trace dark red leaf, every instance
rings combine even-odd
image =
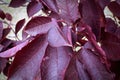
[[[3,32],[3,24],[0,20],[0,40],[2,38]]]
[[[68,47],[60,47],[56,48],[48,46],[47,49],[45,57],[44,57],[41,69],[42,74],[41,78],[42,76],[42,80],[63,80],[65,75],[65,72],[70,60],[70,57],[71,53],[72,53],[70,48]]]
[[[83,48],[82,49],[79,54],[80,54],[80,59],[85,67],[87,71],[91,77],[92,80],[99,80],[97,79],[104,80],[113,80],[113,75],[107,71],[105,66],[101,61],[98,56],[95,55],[95,53],[87,49]]]
[[[92,29],[92,30],[97,38],[98,41],[100,38],[101,31],[101,27],[105,27],[105,17],[102,9],[98,3],[94,0],[82,0],[80,1],[81,3],[82,11],[81,9],[82,13],[81,11],[82,17],[84,22],[89,25]]]
[[[0,73],[3,71],[6,66],[7,61],[8,60],[0,57]]]
[[[58,12],[59,10],[57,5],[56,0],[42,0],[43,4],[47,6],[51,11]]]
[[[120,13],[119,15],[120,12],[119,8],[120,10],[120,3],[119,5],[116,1],[112,1],[108,6],[108,7],[113,14],[115,16],[119,18],[120,18]]]
[[[5,51],[0,53],[0,57],[4,58],[8,58],[13,56],[24,47],[28,44],[29,41],[26,41],[16,46]]]
[[[23,20],[18,21],[16,25],[15,32],[16,35],[23,26],[25,22],[25,19],[21,19]]]
[[[76,55],[77,56],[73,56],[66,71],[65,77],[64,80],[74,80],[72,79],[77,80],[90,80],[90,78],[84,67],[84,65],[78,60],[78,56]]]
[[[120,4],[120,0],[116,0],[117,3]]]
[[[27,9],[27,13],[29,17],[33,16],[33,15],[42,9],[42,4],[40,3],[36,0],[32,1],[28,4]]]
[[[115,33],[115,34],[120,40],[120,27],[118,27]]]
[[[9,71],[8,80],[34,80],[37,76],[38,78],[38,75],[40,71],[40,67],[43,57],[45,53],[45,51],[47,47],[48,44],[46,40],[46,36],[45,35],[41,35],[39,36],[38,36],[30,43],[26,46],[20,51],[17,53],[13,62]]]
[[[78,0],[56,0],[59,10],[59,14],[61,17],[69,22],[75,22],[80,16],[78,12],[78,8],[79,4],[78,5]]]
[[[110,0],[97,0],[100,5],[102,8],[103,10],[110,2]]]
[[[76,80],[80,80],[79,77],[79,75],[77,71],[76,64],[76,58],[75,57],[71,57],[73,58],[71,59],[68,67],[67,68],[66,73],[65,71],[65,76],[64,80],[74,80],[72,79]]]
[[[11,0],[10,4],[8,5],[11,7],[12,7],[16,8],[21,6],[27,2],[27,1],[31,1],[29,0]]]
[[[4,14],[6,15],[6,19],[10,21],[12,21],[12,15],[8,13]]]
[[[85,72],[85,67],[84,66],[80,61],[76,60],[76,64],[77,70],[80,80],[90,80],[90,78],[87,72],[86,70]]]
[[[53,27],[57,26],[57,22],[55,20],[51,20],[51,18],[47,17],[35,17],[31,19],[27,24],[25,28],[25,31],[29,34],[33,36],[37,35],[38,34],[42,34],[47,33],[50,28]]]
[[[111,33],[115,34],[114,33],[116,32],[117,28],[117,24],[115,23],[116,22],[111,19],[111,18],[107,18],[106,20],[107,26],[105,27],[105,31]]]
[[[3,32],[2,38],[4,38],[8,35],[11,30],[11,28],[5,28],[4,27]]]
[[[4,12],[0,9],[0,18],[4,19],[6,17]]]
[[[105,51],[108,58],[109,59],[115,61],[116,61],[120,60],[120,52],[119,54],[120,48],[120,40],[116,35],[109,33],[105,32],[107,33],[104,33],[102,38],[101,41],[101,46],[104,50]]]
[[[12,43],[13,41],[9,39],[5,38],[1,41],[1,45],[2,45],[5,47],[1,50],[4,51],[6,50],[9,49],[9,47]]]

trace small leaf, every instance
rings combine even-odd
[[[16,25],[15,32],[16,35],[23,26],[25,22],[25,19],[21,19],[23,20],[18,21]]]
[[[12,15],[8,13],[4,14],[6,15],[6,19],[10,21],[12,21]]]
[[[13,56],[24,47],[28,44],[28,41],[26,41],[12,48],[0,53],[0,57],[4,58],[8,58]]]
[[[43,60],[41,69],[42,75],[42,80],[63,80],[64,78],[65,72],[70,60],[70,56],[69,56],[71,53],[71,48],[67,47],[60,47],[56,48],[48,46],[46,52],[46,54]]]
[[[0,9],[0,18],[3,19],[6,17],[4,12]]]
[[[21,6],[27,2],[27,1],[31,1],[29,0],[11,0],[10,4],[8,5],[11,7],[12,7],[16,8]]]
[[[4,27],[3,32],[2,38],[4,38],[8,35],[11,30],[11,28],[5,28]]]
[[[34,0],[30,2],[27,7],[27,13],[29,17],[33,16],[33,15],[42,9],[42,4],[37,1],[38,0]]]
[[[45,53],[45,51],[47,47],[48,44],[46,40],[46,36],[45,35],[41,35],[39,36],[38,36],[26,46],[20,51],[16,54],[15,58],[11,66],[9,71],[8,80],[35,80],[35,79],[38,75],[40,71],[40,66]]]

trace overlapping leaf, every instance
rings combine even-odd
[[[117,36],[113,35],[115,34],[107,33],[108,32],[104,33],[102,38],[101,41],[102,39],[101,44],[103,45],[101,45],[104,50],[105,51],[108,58],[108,59],[116,61],[116,60],[120,60],[120,52],[119,54],[120,48],[120,40]]]
[[[0,40],[2,38],[3,32],[3,24],[0,20]]]
[[[33,36],[34,36],[38,34],[43,34],[48,32],[48,31],[51,27],[55,27],[58,26],[55,20],[48,17],[35,17],[31,19],[27,24],[25,28],[25,31],[29,34]]]
[[[80,17],[78,11],[78,7],[79,3],[78,5],[78,0],[56,0],[59,10],[59,14],[61,17],[69,22],[74,22]]]
[[[24,47],[28,44],[29,41],[26,41],[12,48],[0,53],[0,57],[4,58],[8,58],[13,56]]]
[[[59,10],[57,5],[56,0],[42,0],[42,1],[51,11],[58,12]]]
[[[63,80],[65,75],[65,72],[70,60],[70,56],[72,53],[71,48],[67,47],[60,47],[56,48],[48,46],[46,52],[46,54],[43,61],[41,69],[43,70],[41,70],[42,74],[42,77],[41,75],[42,79],[43,80]]]
[[[27,7],[27,13],[29,17],[33,16],[33,15],[42,9],[42,4],[35,0],[34,0],[30,2]]]
[[[95,55],[94,52],[91,51],[84,48],[83,47],[80,53],[79,52],[80,56],[80,59],[84,65],[87,71],[91,77],[92,80],[99,80],[97,79],[102,80],[113,80],[113,75],[107,71],[105,66],[98,57],[98,56]]]
[[[40,71],[40,66],[44,55],[45,53],[46,48],[48,44],[46,40],[46,36],[45,35],[41,35],[37,37],[30,43],[20,51],[16,54],[15,58],[9,71],[9,73],[8,80],[25,80],[23,79],[28,80],[33,80],[37,77],[37,73],[38,75]]]
[[[83,12],[81,12],[83,20],[84,20],[84,22],[90,26],[91,26],[92,30],[96,36],[98,40],[99,38],[100,40],[101,28],[102,27],[106,26],[105,25],[105,19],[103,11],[99,4],[95,2],[97,1],[94,0],[81,0],[81,5],[80,3],[81,6],[79,7],[83,9],[81,11]]]

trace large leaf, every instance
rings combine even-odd
[[[75,56],[73,56],[66,71],[65,77],[64,80],[74,80],[72,79],[77,80],[90,80],[90,78],[84,67],[84,66],[78,59],[79,56],[77,55]]]
[[[59,9],[59,14],[61,17],[69,22],[74,22],[79,18],[78,7],[79,3],[78,5],[78,0],[56,0],[58,7],[60,10]]]
[[[54,47],[67,46],[72,46],[68,39],[69,38],[66,38],[62,32],[61,31],[61,30],[55,27],[53,28],[51,28],[48,33],[48,41],[51,46]]]
[[[109,33],[105,32],[107,33],[104,33],[102,38],[101,41],[101,46],[104,50],[105,51],[108,58],[108,59],[116,61],[116,60],[120,60],[120,52],[119,54],[120,50],[120,40],[116,35]]]
[[[24,47],[28,44],[29,41],[26,41],[12,48],[0,53],[0,57],[5,58],[12,57],[13,56]]]
[[[42,0],[43,3],[52,11],[58,12],[59,10],[57,5],[56,0]]]
[[[29,34],[33,36],[37,35],[38,34],[42,34],[47,33],[50,28],[53,27],[58,27],[56,20],[52,19],[48,17],[35,17],[31,19],[27,24],[25,28],[25,31]]]
[[[100,28],[105,26],[105,17],[102,9],[98,3],[97,4],[95,0],[81,0],[81,2],[80,6],[81,4],[80,9],[82,7],[81,13],[82,15],[83,21],[90,26],[91,26],[92,30],[96,36],[98,41],[99,38],[100,39],[101,30],[102,29]]]
[[[35,0],[34,0],[30,2],[27,7],[27,13],[29,17],[33,16],[33,15],[42,9],[42,4]]]
[[[63,80],[65,75],[65,72],[70,60],[70,56],[72,52],[71,53],[71,48],[67,47],[60,47],[56,48],[48,46],[47,49],[46,54],[43,61],[41,69],[43,70],[41,70],[42,74],[42,80]]]
[[[45,53],[46,48],[48,44],[46,40],[46,36],[45,35],[41,35],[37,37],[30,43],[20,51],[16,54],[15,58],[9,71],[8,80],[34,80],[38,75],[40,71],[40,67],[43,57]]]
[[[82,48],[82,49],[79,54],[80,54],[80,59],[84,65],[86,69],[91,77],[92,80],[99,80],[97,79],[102,80],[113,80],[113,75],[112,74],[108,72],[108,69],[107,71],[105,66],[101,61],[98,56],[94,55],[96,54],[90,50],[86,49],[87,48]]]

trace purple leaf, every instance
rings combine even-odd
[[[98,56],[95,55],[95,53],[87,49],[83,48],[82,49],[79,54],[80,54],[80,59],[85,67],[87,71],[91,77],[92,80],[99,80],[97,79],[102,80],[113,80],[113,75],[107,71],[105,66],[101,61]]]
[[[56,0],[42,0],[43,4],[47,6],[51,11],[58,12],[59,10],[57,5]]]
[[[100,5],[102,8],[103,10],[110,2],[110,0],[97,0]]]
[[[120,14],[118,13],[120,13],[119,8],[120,10],[120,3],[119,5],[116,1],[112,1],[108,6],[108,7],[113,14],[115,16],[119,18],[120,18]]]
[[[12,21],[12,15],[8,13],[4,14],[6,15],[6,19],[10,21]]]
[[[120,40],[120,27],[118,27],[115,33],[115,34]]]
[[[11,30],[11,28],[5,28],[4,27],[3,32],[2,38],[4,38],[8,35]]]
[[[23,20],[18,21],[16,25],[15,32],[16,35],[23,26],[25,22],[25,19],[21,19]]]
[[[3,24],[0,20],[0,40],[2,38],[3,32]]]
[[[48,33],[48,37],[47,35],[48,39],[48,41],[51,46],[54,47],[67,46],[72,46],[69,42],[68,40],[61,31],[61,30],[55,27],[53,28],[51,28]]]
[[[26,46],[20,51],[16,54],[15,58],[11,66],[9,71],[8,80],[25,80],[23,79],[28,80],[35,80],[36,76],[37,78],[39,73],[40,75],[40,67],[43,57],[45,53],[45,51],[47,47],[48,44],[46,40],[46,36],[45,35],[41,35],[39,36],[38,36],[30,43]]]
[[[21,6],[27,2],[27,1],[31,1],[29,0],[11,0],[10,4],[8,5],[11,7],[12,7],[16,8]]]
[[[55,19],[52,19],[48,17],[35,17],[31,19],[27,24],[25,28],[25,32],[33,36],[37,35],[38,34],[43,34],[47,33],[50,28],[54,27],[58,27],[57,23]]]
[[[3,19],[7,16],[5,14],[0,8],[0,18]]]
[[[105,18],[105,17],[102,9],[98,3],[94,0],[81,0],[80,3],[81,1],[81,5],[80,9],[82,7],[81,13],[82,15],[83,21],[87,24],[92,28],[92,30],[97,38],[98,41],[100,38],[101,31],[101,27],[105,27],[105,21],[106,23]]]
[[[71,48],[67,47],[60,47],[56,48],[48,46],[46,52],[46,54],[43,60],[41,69],[42,75],[42,80],[63,80],[64,78],[65,72],[70,60]]]
[[[33,16],[33,15],[42,9],[42,4],[40,3],[36,0],[32,1],[28,4],[27,9],[27,13],[29,17]]]
[[[111,18],[107,18],[106,21],[107,25],[106,23],[107,26],[105,27],[105,31],[111,33],[115,33],[115,32],[117,29],[117,25]]]
[[[78,73],[80,80],[90,80],[88,73],[86,72],[84,66],[80,61],[76,60],[76,65]]]
[[[59,10],[59,14],[61,17],[69,22],[74,22],[80,17],[78,12],[78,8],[79,4],[78,5],[78,0],[56,0]]]
[[[65,73],[65,77],[64,80],[74,80],[72,79],[76,80],[80,80],[79,77],[76,66],[76,57],[73,56],[72,59],[71,59],[69,64]]]
[[[119,54],[120,48],[120,40],[117,36],[113,35],[115,34],[107,33],[108,32],[104,33],[102,38],[101,41],[101,46],[104,50],[106,53],[107,58],[111,60],[116,61],[120,60],[120,52]]]
[[[28,44],[29,41],[26,41],[12,48],[0,53],[0,57],[4,58],[8,58],[13,56],[24,47]]]
[[[8,60],[0,57],[0,73],[3,71],[6,66],[7,61]]]

